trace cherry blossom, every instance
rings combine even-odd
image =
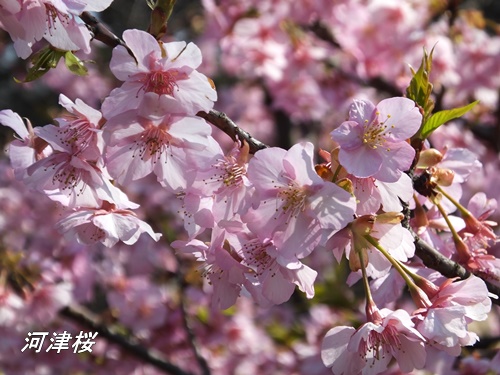
[[[10,143],[9,148],[9,157],[11,161],[12,168],[15,170],[16,178],[23,179],[27,175],[26,169],[37,161],[49,155],[52,151],[47,142],[35,135],[33,128],[28,119],[26,125],[18,114],[10,110],[2,110],[0,113],[0,124],[10,127],[16,134],[19,138]]]
[[[104,128],[104,135],[106,142],[106,165],[112,177],[121,184],[126,184],[144,177],[151,173],[155,174],[159,182],[170,190],[177,192],[185,189],[192,184],[195,178],[197,168],[204,168],[218,153],[220,148],[211,137],[211,128],[203,119],[195,117],[166,116],[162,118],[137,116],[135,109],[116,116],[107,122]]]
[[[468,331],[467,326],[473,321],[485,320],[491,308],[491,302],[484,281],[471,275],[468,279],[453,282],[450,278],[440,286],[437,292],[432,291],[429,296],[432,305],[427,308],[414,312],[418,319],[416,327],[421,334],[440,348],[452,355],[459,355],[461,346],[472,345],[479,339],[476,334]]]
[[[279,231],[283,232],[282,243],[289,242],[295,245],[290,247],[290,258],[303,257],[310,253],[319,242],[323,242],[333,233],[343,228],[351,219],[354,212],[354,199],[349,193],[332,183],[322,180],[316,173],[313,167],[313,145],[309,143],[302,143],[294,146],[288,151],[277,148],[271,148],[259,151],[249,163],[248,170],[249,179],[254,184],[257,195],[253,207],[243,219],[248,222],[249,229],[257,233],[260,238],[270,237],[274,232]],[[300,245],[301,240],[304,247],[299,251]]]
[[[236,215],[242,215],[246,213],[250,207],[253,187],[247,176],[247,165],[249,157],[249,147],[246,143],[241,146],[236,142],[230,152],[225,156],[221,154],[217,158],[208,168],[200,170],[197,174],[196,180],[190,189],[191,193],[196,188],[196,193],[188,196],[185,201],[187,205],[189,200],[194,200],[196,196],[203,195],[214,197],[210,209],[216,222],[223,220],[230,220]],[[201,212],[200,207],[195,212]]]
[[[68,51],[81,49],[86,53],[90,53],[90,44],[91,35],[85,24],[78,20],[78,15],[85,11],[101,11],[105,9],[111,4],[112,0],[95,1],[45,0],[24,1],[14,0],[6,0],[0,9],[0,22],[9,33],[14,42],[14,46],[18,55],[22,58],[26,58],[31,54],[34,43],[44,38],[54,47]]]
[[[122,40],[112,34],[135,23],[136,17],[91,16],[109,5],[111,0],[4,0],[0,6],[0,26],[14,41],[1,46],[2,77],[19,76],[19,58],[40,50],[26,66],[34,79],[63,55],[65,61],[35,83],[5,82],[3,100],[21,115],[6,109],[0,111],[0,123],[16,132],[8,150],[12,168],[0,157],[0,360],[4,373],[156,373],[155,364],[173,368],[175,373],[260,374],[372,374],[429,373],[454,374],[497,372],[500,357],[486,338],[500,336],[500,326],[492,308],[500,282],[500,260],[497,239],[498,149],[494,134],[497,120],[499,37],[491,34],[490,16],[465,7],[416,1],[348,0],[202,0],[199,8],[187,3],[169,13],[175,1],[146,1],[152,9],[148,31],[124,30]],[[22,351],[27,331],[78,332],[81,326],[68,320],[75,308],[101,329],[91,355]],[[459,119],[445,121],[475,99],[481,101]],[[25,114],[41,125],[39,118],[53,118],[57,125],[32,126]],[[68,72],[85,73],[70,60],[84,62],[90,74],[83,78]],[[54,92],[62,91],[58,110],[45,84]],[[435,126],[443,121],[427,140],[419,130]],[[475,275],[461,281],[463,268]],[[100,335],[109,328],[116,341]],[[352,284],[361,280],[365,296]],[[317,165],[315,149],[319,154],[326,162]]]
[[[102,109],[105,117],[109,119],[127,110],[140,109],[144,99],[148,100],[148,109],[146,113],[159,115],[172,114],[194,115],[199,111],[209,111],[213,106],[213,102],[217,99],[217,95],[208,78],[195,70],[200,66],[202,59],[201,53],[198,47],[192,43],[187,44],[183,42],[158,43],[151,34],[138,30],[125,30],[123,38],[134,54],[132,57],[124,47],[119,46],[114,49],[110,65],[113,74],[119,79],[125,82],[121,87],[113,90],[103,103]]]
[[[395,259],[400,261],[405,262],[414,255],[415,249],[413,238],[408,230],[402,227],[400,223],[402,218],[401,214],[389,213],[377,215],[367,215],[357,218],[345,228],[333,235],[324,247],[332,250],[334,255],[339,263],[344,252],[350,263],[352,271],[358,271],[361,267],[358,252],[362,251],[365,255],[365,261],[368,260],[366,266],[367,275],[376,278],[382,277],[388,273],[392,265],[387,258],[366,239],[367,235],[371,237]]]
[[[27,168],[27,175],[24,180],[27,185],[39,191],[47,193],[50,198],[61,203],[66,206],[75,207],[79,206],[98,207],[103,200],[114,201],[122,199],[123,193],[110,182],[105,169],[94,162],[79,158],[80,148],[74,149],[75,143],[68,142],[66,129],[50,125],[40,128],[36,128],[35,134],[49,143],[55,151],[47,157],[36,162]],[[78,146],[87,145],[83,143]]]
[[[346,326],[338,326],[328,331],[322,345],[321,357],[325,365],[332,368],[332,372],[336,375],[359,374],[379,374],[385,371],[391,359],[395,358],[403,372],[409,372],[415,369],[422,369],[425,364],[426,354],[424,345],[425,341],[424,337],[416,330],[409,314],[403,310],[390,311],[389,309],[383,309],[379,311],[377,321],[369,321],[357,329]]]
[[[147,233],[156,241],[160,240],[161,234],[154,232],[150,225],[139,219],[133,211],[119,207],[124,205],[117,206],[106,201],[105,200],[100,208],[80,208],[68,214],[56,224],[56,227],[69,238],[76,238],[79,243],[86,244],[93,244],[97,242],[102,242],[105,246],[110,247],[114,246],[119,240],[129,245],[134,244],[138,239],[141,233]],[[138,207],[129,202],[129,209]]]
[[[253,271],[246,274],[252,285],[249,291],[256,301],[264,305],[271,303],[274,304],[280,304],[286,302],[291,296],[297,285],[302,292],[306,293],[307,298],[312,298],[314,295],[314,289],[313,285],[318,273],[297,259],[294,263],[279,254],[285,249],[279,249],[272,240],[261,240],[246,228],[233,225],[230,230],[234,235],[227,234],[228,241],[233,245],[235,253],[241,258],[241,263],[249,268]]]
[[[385,182],[396,182],[403,172],[409,168],[415,155],[414,150],[405,140],[414,135],[421,125],[421,115],[414,102],[406,98],[389,98],[381,101],[377,106],[367,101],[355,100],[351,107],[349,114],[349,120],[343,123],[331,133],[333,139],[340,144],[339,161],[349,173],[361,178],[372,177]]]

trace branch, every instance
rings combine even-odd
[[[117,333],[111,328],[101,323],[97,316],[82,306],[73,305],[67,307],[60,311],[60,315],[73,321],[95,332],[98,332],[100,336],[104,337],[109,341],[114,343],[135,357],[142,360],[146,363],[151,365],[167,374],[176,375],[193,375],[191,372],[187,372],[165,360],[159,352],[153,349],[148,349],[143,346],[134,338],[129,338]]]
[[[264,149],[270,147],[265,144],[254,138],[247,132],[236,125],[225,113],[215,110],[211,110],[207,113],[201,111],[197,113],[197,116],[201,117],[227,134],[234,142],[245,140],[249,144],[250,148],[250,153],[253,154],[259,150]]]
[[[186,281],[184,277],[184,272],[180,272],[182,265],[182,261],[176,254],[177,263],[178,265],[177,280],[179,287],[179,297],[180,299],[179,306],[181,313],[184,329],[186,333],[188,341],[194,354],[203,375],[211,375],[211,371],[206,360],[201,353],[199,349],[198,343],[196,337],[190,324],[188,318],[188,313],[186,307],[186,303],[185,292],[187,285]]]
[[[457,263],[443,255],[423,240],[413,233],[415,241],[415,245],[416,249],[415,254],[423,261],[424,265],[439,272],[444,276],[449,278],[458,277],[462,279],[465,279],[470,276],[470,272]],[[475,275],[481,278],[485,283],[490,293],[494,294],[500,297],[500,288],[484,279],[484,275],[480,273],[475,273]],[[500,298],[490,298],[493,303],[500,306]]]
[[[123,40],[118,37],[103,24],[95,17],[91,13],[87,12],[83,12],[80,17],[91,31],[94,35],[94,39],[98,40],[107,45],[113,48],[119,45],[127,49],[128,53],[135,59],[135,57],[133,53]]]

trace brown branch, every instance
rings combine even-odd
[[[225,113],[215,110],[211,110],[207,113],[201,111],[197,113],[197,116],[204,118],[208,122],[215,126],[230,136],[232,140],[236,142],[245,140],[249,145],[250,149],[250,153],[253,154],[259,150],[264,149],[270,147],[265,144],[254,138],[247,132],[236,125]]]
[[[94,39],[98,40],[107,45],[113,48],[119,45],[127,49],[128,53],[135,59],[136,59],[133,53],[123,40],[118,37],[103,24],[95,17],[91,13],[87,12],[83,12],[80,17],[85,23],[92,33],[93,33]]]
[[[97,316],[82,306],[73,305],[65,308],[59,313],[62,317],[67,318],[86,328],[98,333],[109,341],[117,345],[124,350],[135,357],[142,360],[146,363],[151,365],[167,374],[178,375],[194,375],[185,371],[169,362],[156,350],[146,348],[139,343],[136,339],[126,337],[116,332],[111,328],[101,323]]]
[[[184,277],[184,272],[182,272],[183,265],[180,257],[176,255],[177,265],[178,263],[177,269],[179,270],[176,275],[177,275],[177,280],[179,287],[179,306],[182,318],[183,323],[183,327],[185,331],[187,336],[187,340],[190,345],[194,355],[202,372],[203,375],[211,375],[211,371],[206,360],[201,353],[199,349],[198,341],[188,319],[188,314],[186,306],[186,299],[185,297],[186,293],[187,283]]]
[[[435,249],[423,240],[414,234],[415,244],[416,249],[415,254],[423,261],[424,265],[439,272],[444,276],[450,278],[458,277],[462,279],[469,277],[471,273],[459,264],[441,254]],[[481,278],[485,283],[490,293],[497,295],[499,298],[491,298],[492,303],[500,306],[500,288],[485,280],[482,274],[478,273],[475,273],[476,276]]]

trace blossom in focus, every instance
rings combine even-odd
[[[254,234],[246,228],[233,223],[228,229],[227,238],[229,242],[233,247],[235,252],[241,260],[241,263],[253,271],[245,273],[252,286],[249,291],[257,302],[265,306],[270,304],[280,304],[288,301],[294,291],[296,286],[310,298],[314,298],[314,282],[317,276],[317,272],[298,260],[292,262],[288,259],[283,259],[280,255],[281,249],[277,247],[273,240],[267,239],[261,240]]]
[[[224,232],[219,230],[214,230],[212,234],[212,242],[208,245],[196,239],[187,242],[181,241],[174,241],[171,246],[181,252],[193,254],[199,262],[203,262],[202,271],[209,283],[213,287],[212,302],[212,308],[224,310],[232,306],[236,301],[245,285],[251,289],[250,283],[246,278],[246,273],[253,273],[252,269],[246,266],[240,262],[241,260],[234,250],[224,238]]]
[[[491,309],[491,302],[486,285],[482,279],[472,275],[467,279],[453,282],[453,278],[446,280],[437,291],[426,291],[431,302],[431,306],[417,310],[413,315],[417,318],[416,328],[426,339],[432,342],[434,346],[452,355],[456,356],[460,354],[462,346],[473,345],[479,338],[475,333],[467,331],[468,323],[485,320]]]
[[[217,94],[210,81],[207,77],[196,70],[202,62],[202,56],[198,47],[192,43],[179,42],[159,43],[153,36],[146,32],[138,30],[126,30],[123,34],[123,39],[134,54],[133,58],[123,46],[115,47],[110,64],[111,71],[119,80],[124,81],[122,86],[113,90],[103,103],[102,108],[104,116],[109,119],[125,111],[135,109],[141,109],[144,99],[148,101],[147,113],[142,107],[142,113],[146,115],[154,114],[161,117],[166,114],[193,115],[200,111],[208,111],[213,107],[213,103],[217,98]]]
[[[69,113],[60,118],[55,119],[58,123],[61,130],[59,136],[62,142],[68,145],[74,151],[74,155],[90,160],[97,161],[102,158],[102,151],[103,147],[100,127],[102,120],[102,116],[101,112],[91,107],[81,100],[77,99],[73,102],[61,93],[59,99],[59,104],[63,106]]]
[[[220,154],[208,168],[198,171],[195,183],[193,184],[200,196],[213,196],[213,203],[211,211],[216,222],[223,220],[230,220],[236,215],[241,215],[245,214],[250,206],[251,202],[253,188],[247,176],[247,167],[249,156],[249,147],[247,142],[242,145],[236,143],[227,155]],[[186,201],[194,199],[193,195],[186,196]]]
[[[270,148],[258,151],[249,163],[248,170],[249,181],[255,185],[256,194],[253,208],[243,217],[243,221],[247,222],[249,229],[257,234],[261,239],[274,237],[279,243],[278,247],[283,248],[291,260],[306,256],[313,250],[315,246],[325,241],[333,233],[343,228],[352,220],[355,207],[355,200],[349,193],[333,183],[324,180],[316,173],[313,163],[313,145],[307,141],[293,146],[288,151],[278,148]],[[275,236],[277,231],[282,232],[279,239]]]
[[[204,167],[203,163],[210,162],[220,148],[211,136],[211,128],[203,119],[196,117],[165,116],[160,118],[137,116],[136,111],[132,110],[123,113],[109,120],[104,127],[104,138],[106,142],[106,165],[111,176],[121,184],[126,184],[144,177],[153,172],[162,185],[172,191],[179,192],[192,184],[196,175],[196,169]]]
[[[78,17],[82,12],[89,11],[98,12],[104,10],[111,4],[112,0],[90,0],[82,1],[60,0],[33,0],[29,1],[9,0],[3,0],[0,9],[0,24],[10,35],[14,43],[14,47],[19,57],[26,58],[31,54],[34,43],[44,38],[53,46],[59,49],[68,51],[81,50],[86,53],[90,52],[91,33],[86,26]]]
[[[404,209],[401,202],[409,202],[413,195],[413,188],[411,179],[407,174],[402,173],[397,181],[393,182],[386,182],[380,181],[372,177],[364,178],[359,178],[349,173],[338,163],[338,157],[340,149],[336,148],[330,153],[324,150],[320,150],[319,155],[327,162],[317,166],[318,170],[328,171],[322,177],[326,180],[331,179],[333,174],[337,173],[337,181],[348,179],[352,182],[353,193],[356,198],[357,205],[356,210],[356,215],[367,215],[377,213],[381,207],[386,212],[400,212]]]
[[[409,314],[403,310],[390,311],[388,308],[375,312],[378,318],[364,324],[356,330],[352,327],[346,326],[337,326],[327,332],[322,344],[321,357],[325,366],[330,367],[334,375],[375,375],[386,371],[390,361],[394,358],[404,373],[410,372],[415,369],[420,369],[424,367],[426,359],[426,355],[423,336],[416,330]]]
[[[342,123],[338,128],[331,132],[332,138],[340,145],[339,162],[350,174],[360,178],[372,177],[383,182],[396,182],[404,171],[410,167],[415,155],[415,150],[405,141],[417,132],[421,124],[422,116],[412,100],[401,97],[396,97],[383,100],[376,106],[367,100],[355,100],[350,109],[349,120]]]

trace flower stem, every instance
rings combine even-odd
[[[454,205],[455,205],[462,215],[471,216],[473,216],[467,209],[450,195],[438,185],[437,184],[436,189]]]
[[[467,261],[471,256],[468,249],[466,245],[453,226],[446,212],[443,208],[439,203],[435,203],[436,206],[445,220],[452,234],[453,239],[459,258],[459,262],[463,263]]]
[[[410,276],[412,273],[407,270],[402,264],[391,256],[378,242],[378,241],[369,235],[365,235],[364,238],[384,255],[394,267],[402,277],[406,283],[411,295],[413,300],[418,307],[422,308],[426,308],[432,305],[426,292],[419,287]]]
[[[339,164],[336,169],[332,178],[332,182],[334,182],[335,183],[342,168],[343,167]]]
[[[440,203],[435,203],[436,206],[445,220],[452,234],[454,241],[461,241],[461,239],[450,220],[448,216],[448,215]]]
[[[412,279],[408,276],[408,274],[402,267],[399,262],[392,257],[378,242],[378,241],[369,235],[365,235],[364,238],[371,244],[381,252],[389,261],[400,274],[403,278],[409,287],[412,286],[416,286]]]

